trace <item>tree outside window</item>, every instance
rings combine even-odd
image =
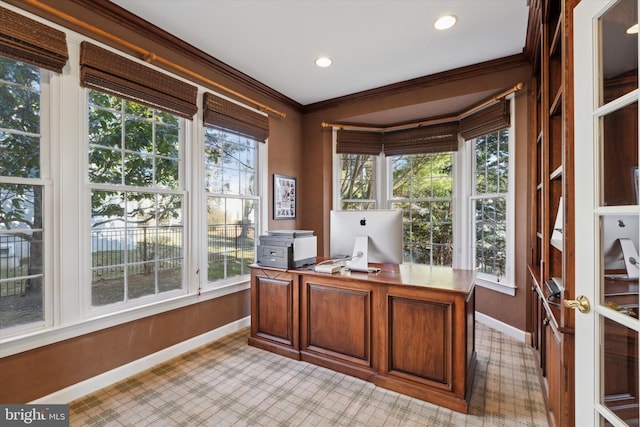
[[[343,210],[363,210],[376,208],[376,156],[356,154],[342,154],[340,157],[340,186],[341,204],[340,208]]]
[[[479,272],[488,275],[493,281],[500,282],[504,278],[507,268],[507,204],[509,193],[508,179],[509,161],[509,130],[505,129],[476,138],[471,142],[474,148],[475,164],[472,189],[473,193],[471,198],[472,204],[474,232],[474,263]]]
[[[396,156],[390,160],[392,175],[391,207],[403,209],[403,234],[404,262],[444,266],[451,266],[453,253],[453,211],[454,207],[453,196],[454,181],[453,172],[453,155],[449,152]]]
[[[258,141],[219,129],[205,128],[205,186],[207,197],[207,235],[208,281],[219,283],[223,280],[236,278],[250,273],[249,267],[255,260],[256,237],[255,228],[259,202],[257,187]]]
[[[403,262],[452,266],[453,242],[453,190],[454,186],[453,167],[453,154],[449,152],[396,156],[391,157],[389,161],[379,163],[388,166],[381,170],[377,169],[377,155],[340,154],[340,208],[344,210],[373,209],[379,206],[389,206],[390,208],[403,210]],[[390,200],[377,201],[376,178],[378,174],[391,177]]]
[[[97,91],[89,91],[89,126],[88,177],[91,189],[91,239],[92,305],[99,306],[136,299],[182,288],[184,257],[183,196],[180,178],[180,119],[176,116]]]
[[[44,320],[43,302],[44,292],[44,208],[43,204],[45,188],[40,155],[41,143],[40,115],[41,111],[41,68],[0,56],[0,329]]]

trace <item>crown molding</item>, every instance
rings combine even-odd
[[[178,57],[185,58],[198,66],[239,86],[261,96],[270,101],[281,103],[301,113],[303,106],[297,102],[184,41],[113,3],[107,0],[69,0],[62,2],[58,0],[40,0],[40,2],[103,30],[107,31],[125,40],[131,40],[149,50],[154,51],[160,48]],[[126,53],[136,56],[136,54],[113,42],[40,9],[23,0],[3,0],[8,3],[69,29],[106,44]],[[218,81],[219,77],[212,77],[211,80]],[[177,74],[174,69],[166,69]],[[162,68],[166,68],[159,64],[155,64]]]
[[[374,98],[385,97],[434,86],[451,83],[457,81],[492,73],[525,66],[530,67],[530,63],[523,52],[518,54],[446,71],[422,77],[412,79],[364,91],[306,105],[303,110],[305,114],[345,105],[344,104],[365,101]]]

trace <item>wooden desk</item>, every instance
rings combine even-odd
[[[379,386],[464,413],[468,412],[476,359],[474,326],[475,316],[474,271],[419,265],[406,264],[399,266],[382,266],[382,273],[372,274],[345,271],[331,275],[316,273],[308,269],[284,270],[253,266],[251,281],[251,333],[248,344],[286,356],[319,365],[372,382]]]

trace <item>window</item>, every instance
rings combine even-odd
[[[256,235],[256,224],[259,217],[258,166],[259,143],[254,139],[220,129],[212,128],[205,128],[205,185],[207,196],[207,247],[208,281],[222,283],[249,274],[249,265],[255,261]]]
[[[381,208],[403,209],[403,262],[451,266],[453,262],[454,170],[454,154],[458,147],[457,123],[452,122],[388,132],[349,130],[339,129],[335,133],[336,169],[341,175],[334,180],[340,185],[333,191],[338,195],[334,203],[339,209],[350,210]]]
[[[339,129],[334,132],[337,174],[334,205],[341,209],[398,208],[403,210],[403,234],[404,262],[471,269],[478,268],[478,284],[513,295],[515,290],[513,272],[513,196],[510,192],[512,178],[510,157],[513,153],[512,104],[507,98],[493,103],[460,119],[421,127],[411,127],[401,130],[379,131]]]
[[[474,265],[478,270],[479,276],[496,283],[504,282],[510,267],[510,258],[508,254],[508,241],[509,219],[508,211],[509,199],[509,129],[505,129],[478,137],[468,142],[471,146],[474,158],[474,170],[471,187],[472,193],[470,198],[473,218],[473,255]]]
[[[41,153],[44,147],[40,118],[43,112],[41,105],[42,78],[48,73],[36,66],[0,56],[0,231],[0,329],[44,320],[45,262],[47,254],[45,242],[48,232],[45,228],[45,219],[48,212],[45,205],[45,195],[50,189],[47,164]]]
[[[184,197],[181,175],[181,119],[174,115],[90,89],[89,94],[89,133],[88,174],[91,210],[91,300],[93,306],[101,306],[182,289],[184,233],[183,216]]]
[[[374,209],[377,203],[376,182],[376,156],[360,154],[344,154],[340,156],[340,205],[340,209],[347,210],[357,210]]]
[[[404,252],[404,262],[446,266],[451,266],[453,261],[453,216],[454,212],[453,191],[454,187],[453,164],[453,154],[449,152],[395,156],[390,159],[392,179],[391,207],[402,209],[404,218],[403,242]]]

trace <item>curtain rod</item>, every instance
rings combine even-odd
[[[68,22],[76,25],[108,39],[141,55],[143,60],[149,63],[156,61],[174,69],[209,85],[213,86],[256,106],[259,110],[268,111],[285,119],[286,114],[266,105],[205,77],[167,59],[160,57],[153,53],[136,45],[89,24],[37,0],[23,0],[27,3],[51,14]]]
[[[461,119],[496,102],[512,93],[522,89],[524,85],[521,81],[514,86],[480,103],[457,115],[435,119],[432,119],[406,124],[386,127],[382,126],[376,126],[354,125],[335,123],[330,123],[322,122],[321,126],[325,128],[330,127],[334,127],[342,129],[367,130],[376,131],[390,131],[407,129],[415,127],[445,123]]]

